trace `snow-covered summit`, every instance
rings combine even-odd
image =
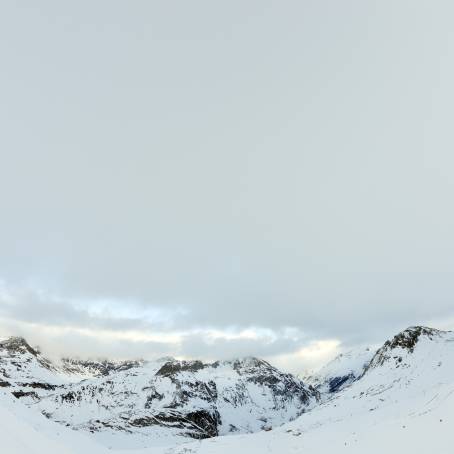
[[[3,388],[10,387],[13,392],[36,394],[42,389],[58,386],[68,382],[70,378],[64,370],[53,363],[42,355],[37,349],[30,346],[24,338],[20,337],[3,338],[0,342],[0,383]]]
[[[413,353],[418,346],[431,344],[432,343],[443,342],[453,336],[453,332],[439,330],[422,326],[412,326],[394,336],[393,338],[388,340],[375,354],[365,369],[364,374],[369,370],[381,366],[387,362],[394,361],[395,367],[400,367],[404,357],[408,357],[408,355]]]

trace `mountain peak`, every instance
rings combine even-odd
[[[36,357],[40,352],[31,347],[28,343],[25,338],[18,336],[12,336],[7,338],[0,341],[0,347],[4,348],[11,352],[23,352],[27,351]]]
[[[392,339],[387,341],[384,346],[390,349],[393,349],[399,347],[407,350],[412,353],[421,336],[428,337],[431,341],[433,337],[438,336],[443,332],[436,329],[423,326],[411,326],[398,334]]]
[[[177,374],[181,372],[196,372],[209,366],[198,360],[192,360],[188,361],[184,360],[180,361],[175,359],[171,359],[163,364],[161,368],[156,372],[156,375],[161,376],[169,377]]]
[[[387,340],[384,344],[375,354],[365,370],[363,376],[368,370],[382,365],[390,360],[394,360],[396,367],[400,367],[401,364],[405,356],[413,353],[417,344],[423,339],[427,339],[430,341],[440,337],[447,332],[424,326],[411,326],[393,337],[392,339]]]

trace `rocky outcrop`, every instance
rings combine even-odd
[[[156,375],[160,375],[166,377],[171,377],[181,372],[196,372],[205,368],[207,366],[200,361],[182,361],[172,360],[165,363],[156,373]]]
[[[440,336],[445,332],[422,326],[413,326],[415,327],[410,327],[394,336],[393,338],[385,342],[385,344],[377,351],[362,375],[367,373],[371,369],[381,366],[386,362],[393,361],[396,367],[401,367],[404,355],[412,354],[421,338],[427,338],[429,341]]]
[[[148,427],[158,425],[162,427],[169,427],[183,430],[185,435],[192,438],[201,439],[214,437],[219,435],[218,428],[220,424],[220,416],[218,411],[197,410],[185,414],[175,411],[171,411],[159,413],[152,416],[146,416],[139,418],[131,419],[128,423],[129,426],[138,427]]]

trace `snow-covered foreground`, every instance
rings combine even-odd
[[[454,333],[420,328],[412,328],[401,333],[378,350],[360,377],[339,392],[332,394],[322,403],[295,420],[280,427],[252,434],[232,435],[184,443],[177,446],[157,447],[140,450],[116,450],[116,454],[249,454],[276,453],[326,454],[335,452],[358,453],[413,453],[450,454],[454,451]],[[1,453],[82,453],[86,454],[112,452],[102,446],[95,444],[85,436],[56,424],[27,408],[20,402],[6,394],[0,397],[0,427]]]
[[[293,453],[316,454],[346,453],[369,454],[397,453],[406,454],[413,453],[452,454],[454,448],[453,417],[454,400],[451,393],[445,401],[433,406],[427,403],[421,403],[415,415],[401,407],[402,414],[389,417],[387,411],[378,411],[373,417],[366,414],[353,416],[344,420],[339,420],[343,415],[334,413],[328,415],[326,411],[312,417],[302,417],[300,421],[271,432],[264,432],[256,434],[218,438],[182,446],[178,448],[153,452],[164,454],[233,454],[237,453],[254,454],[270,453],[281,454]],[[149,453],[152,451],[141,451],[141,454]]]
[[[97,453],[102,454],[110,452],[103,447],[96,445],[85,436],[48,420],[44,416],[29,409],[9,393],[4,392],[0,394],[0,453],[5,454],[69,454],[84,453],[88,454]]]

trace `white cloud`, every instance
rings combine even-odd
[[[141,15],[129,1],[107,8],[98,2],[61,2],[60,6],[33,8],[3,1],[0,17],[0,53],[2,57],[0,119],[0,274],[9,284],[0,309],[5,329],[12,324],[45,341],[52,329],[62,346],[75,346],[74,338],[89,352],[127,353],[129,347],[139,354],[171,350],[176,355],[209,357],[250,354],[270,357],[295,354],[294,361],[312,361],[312,357],[294,353],[316,340],[338,339],[344,344],[379,342],[407,326],[454,318],[454,211],[450,208],[454,191],[454,141],[451,122],[454,87],[452,4],[444,11],[426,7],[427,2],[393,2],[391,15],[389,2],[361,2],[361,7],[347,8],[340,2],[302,2],[283,8],[280,2],[221,2],[209,2],[201,9],[182,1],[183,12],[176,17],[170,2],[141,2]],[[71,27],[61,27],[60,17],[71,17]]]

